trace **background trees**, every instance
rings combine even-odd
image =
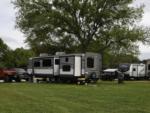
[[[138,53],[137,42],[147,42],[150,40],[143,34],[145,34],[144,30],[136,26],[136,22],[141,19],[143,11],[143,6],[136,8],[131,6],[131,3],[135,0],[74,0],[15,0],[14,4],[18,10],[17,19],[17,27],[21,29],[23,33],[25,33],[27,37],[26,41],[34,51],[38,54],[42,52],[48,52],[53,54],[57,51],[74,52],[80,52],[93,51],[101,53],[105,56],[104,54],[107,53],[130,55],[134,56]]]
[[[5,65],[3,59],[3,58],[5,55],[9,50],[8,46],[4,43],[2,39],[0,37],[0,67],[3,67]]]
[[[22,48],[18,48],[14,50],[13,53],[13,61],[14,67],[26,67],[28,63],[29,58],[33,57],[34,56],[34,52],[30,50]]]
[[[30,50],[25,49],[21,48],[17,48],[16,50],[12,50],[5,44],[1,38],[0,39],[0,67],[25,67],[27,66],[28,60],[29,58],[34,56],[34,53]]]

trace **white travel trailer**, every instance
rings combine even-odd
[[[124,72],[124,75],[125,79],[136,78],[134,79],[146,78],[147,77],[146,74],[146,68],[145,64],[120,64],[119,69]]]
[[[101,55],[96,53],[83,53],[79,54],[58,54],[54,56],[43,56],[31,58],[29,61],[29,63],[27,71],[30,76],[34,78],[49,78],[49,80],[66,80],[85,81],[91,81],[91,80],[95,81],[99,78],[102,66],[102,62]]]

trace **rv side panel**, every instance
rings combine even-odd
[[[131,64],[130,69],[129,77],[130,76],[131,77],[139,78],[137,77],[141,78],[139,77],[145,77],[146,76],[145,69],[145,64]]]
[[[101,65],[102,61],[101,56],[100,54],[92,53],[86,53],[85,60],[85,73],[87,73],[88,77],[91,76],[93,76],[94,73],[94,77],[95,75],[97,79],[98,77],[99,79],[101,70]]]
[[[70,77],[74,75],[74,67],[75,57],[73,56],[61,56],[60,59],[60,77],[65,76],[66,76]]]
[[[145,61],[146,67],[146,75],[149,79],[150,77],[150,59],[149,59]]]
[[[145,69],[145,64],[139,64],[138,69],[138,76],[141,77],[145,77],[146,76]]]
[[[49,77],[54,75],[54,68],[53,70],[54,66],[53,67],[54,63],[54,58],[53,57],[49,57],[43,58],[45,57],[41,57],[33,59],[32,66],[33,64],[33,75],[36,77]]]

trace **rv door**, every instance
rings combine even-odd
[[[132,68],[132,75],[130,76],[134,77],[138,77],[138,65],[133,65]]]
[[[55,58],[54,61],[54,76],[58,76],[59,74],[60,61],[60,59],[59,58]]]

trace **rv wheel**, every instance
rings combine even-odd
[[[93,79],[97,78],[96,77],[96,73],[94,72],[90,74],[92,75],[90,77]]]
[[[95,83],[96,83],[98,79],[96,73],[94,71],[93,73],[91,73],[90,78],[94,84]]]

